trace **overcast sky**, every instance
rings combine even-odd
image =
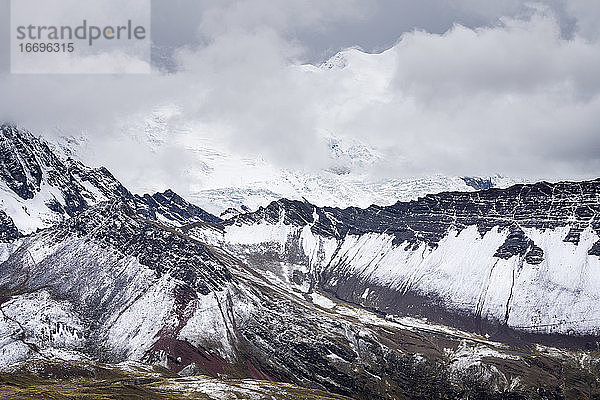
[[[49,135],[54,126],[108,140],[123,127],[124,122],[149,114],[158,107],[176,105],[179,114],[172,124],[193,122],[198,128],[193,135],[219,137],[236,153],[260,157],[284,167],[320,168],[327,156],[321,138],[330,135],[359,140],[385,154],[385,165],[378,166],[378,173],[398,177],[437,173],[452,175],[501,174],[537,178],[583,178],[600,176],[600,2],[588,0],[526,2],[513,0],[281,0],[154,0],[152,10],[152,35],[155,72],[149,75],[10,75],[8,57],[8,0],[0,0],[1,33],[0,119],[14,121],[34,131]],[[367,54],[347,52],[342,64],[328,71],[317,72],[304,64],[320,65],[345,48],[357,48]],[[135,164],[118,164],[122,157],[112,149],[105,162],[112,168],[135,168]]]

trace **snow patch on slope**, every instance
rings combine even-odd
[[[47,207],[47,203],[51,201],[56,201],[64,206],[64,199],[61,192],[42,181],[40,187],[40,191],[35,194],[34,198],[25,200],[17,196],[4,182],[0,180],[0,209],[12,218],[15,225],[21,232],[27,234],[35,231],[38,229],[45,228],[63,219],[58,214],[53,212]]]
[[[512,327],[547,333],[568,333],[574,330],[581,333],[599,333],[600,313],[595,305],[600,302],[600,258],[586,254],[599,237],[589,229],[585,230],[578,245],[563,241],[570,227],[543,231],[531,229],[526,232],[544,252],[544,261],[538,265],[530,265],[519,255],[505,260],[494,257],[496,250],[506,239],[508,231],[495,228],[481,237],[474,225],[459,232],[451,232],[433,249],[422,244],[416,249],[411,249],[407,244],[393,245],[393,237],[385,234],[371,234],[347,237],[331,264],[345,273],[360,277],[369,283],[405,292],[410,291],[442,299],[448,307],[505,323]]]
[[[0,368],[5,368],[15,363],[22,362],[33,356],[34,357],[66,359],[79,359],[86,358],[79,352],[84,349],[87,338],[87,330],[84,323],[78,316],[69,302],[53,300],[48,292],[42,290],[37,292],[14,296],[0,306],[1,311],[0,330]]]
[[[124,310],[117,315],[116,319],[107,321],[106,326],[109,327],[107,338],[110,348],[114,350],[116,354],[126,354],[126,359],[137,360],[142,360],[145,354],[158,338],[158,334],[163,326],[174,326],[178,322],[171,312],[174,306],[175,300],[173,293],[175,282],[169,275],[163,275],[156,283],[143,292]]]
[[[231,296],[230,291],[226,290],[221,292],[213,292],[204,296],[200,296],[194,301],[193,306],[195,310],[193,315],[187,322],[179,334],[179,339],[186,340],[196,347],[213,348],[218,350],[220,356],[230,362],[234,361],[235,355],[235,344],[232,331],[235,321],[231,321],[233,310],[227,309],[228,305],[227,296]],[[243,312],[244,315],[238,319],[242,320],[246,317],[247,312]]]
[[[307,276],[318,276],[325,270],[329,271],[327,286],[336,287],[340,278],[347,277],[360,280],[366,287],[354,295],[367,305],[378,297],[377,288],[399,291],[399,295],[409,292],[441,300],[448,309],[463,312],[527,331],[568,334],[574,332],[596,334],[600,332],[600,313],[595,306],[600,302],[600,258],[587,254],[599,236],[590,228],[583,230],[578,245],[563,241],[569,230],[569,226],[552,230],[525,229],[527,235],[544,253],[543,261],[536,265],[527,263],[523,257],[518,255],[506,259],[495,257],[496,251],[507,239],[510,230],[495,227],[481,236],[476,226],[470,226],[460,231],[450,230],[435,248],[423,242],[415,247],[408,243],[394,244],[394,235],[373,233],[347,236],[341,241],[316,235],[311,231],[311,223],[301,227],[283,224],[281,219],[275,225],[261,222],[254,225],[226,226],[224,244],[247,245],[271,244],[283,254],[292,250],[296,241],[307,260],[308,271],[304,271],[298,266],[279,266],[279,271],[288,282],[295,271],[300,271]]]

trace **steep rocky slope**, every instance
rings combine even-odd
[[[164,192],[152,195],[144,194],[143,196],[135,195],[135,199],[136,211],[148,219],[162,222],[171,225],[181,226],[196,222],[201,222],[217,223],[222,222],[221,218],[215,216],[188,202],[176,193],[169,189]]]
[[[598,393],[598,362],[594,353],[561,351],[540,347],[533,350],[514,348],[490,341],[484,337],[409,318],[381,317],[357,307],[328,299],[315,290],[308,293],[244,262],[223,250],[206,245],[176,230],[144,219],[124,202],[100,203],[57,226],[3,245],[3,262],[0,266],[1,322],[0,360],[4,368],[30,359],[95,360],[112,363],[135,361],[161,365],[183,375],[200,374],[287,382],[362,399],[426,398],[468,398],[475,396],[525,398],[558,398],[569,393]]]
[[[597,306],[600,300],[600,244],[599,240],[600,180],[584,182],[539,183],[470,193],[450,192],[427,196],[411,202],[399,202],[393,206],[343,209],[314,206],[307,202],[281,200],[250,214],[243,214],[226,221],[218,232],[193,227],[191,234],[224,246],[234,253],[242,255],[257,268],[266,268],[288,281],[305,285],[307,290],[320,289],[340,299],[384,312],[423,316],[452,325],[497,335],[504,340],[505,327],[528,333],[599,336],[600,332],[600,316]],[[562,343],[594,344],[595,338],[569,336]]]
[[[14,125],[2,124],[0,128],[0,240],[9,239],[52,225],[76,214],[97,203],[112,200],[124,200],[148,218],[174,225],[180,225],[198,221],[219,222],[218,218],[189,203],[172,191],[141,196],[133,195],[105,168],[90,168],[71,158],[63,159],[56,154],[47,142]]]

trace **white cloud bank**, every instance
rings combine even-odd
[[[539,6],[524,17],[504,18],[495,25],[473,29],[457,24],[441,35],[418,30],[404,33],[392,48],[376,56],[349,49],[319,68],[297,62],[306,49],[288,34],[295,29],[324,29],[338,17],[334,7],[344,8],[343,19],[359,18],[364,11],[358,3],[306,2],[290,10],[271,6],[271,2],[245,0],[207,7],[197,30],[202,43],[176,49],[177,73],[156,72],[150,76],[29,76],[7,75],[0,77],[0,117],[49,133],[54,126],[66,127],[69,131],[84,130],[105,149],[96,160],[112,169],[125,183],[135,187],[135,176],[165,169],[166,186],[182,186],[183,169],[199,167],[183,146],[168,146],[164,153],[138,153],[114,140],[129,122],[160,107],[173,104],[179,111],[168,120],[168,129],[191,128],[190,139],[208,138],[222,142],[239,155],[258,156],[283,167],[322,168],[329,162],[322,137],[333,135],[357,139],[377,149],[385,157],[369,171],[373,174],[400,177],[435,173],[472,175],[500,173],[535,178],[583,178],[600,176],[600,47],[597,28],[598,6],[587,1],[570,2],[566,12],[577,22],[571,35],[567,36],[552,11]],[[180,167],[172,165],[183,159]]]

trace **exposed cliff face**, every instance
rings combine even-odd
[[[527,332],[600,335],[600,316],[595,306],[600,300],[600,261],[598,255],[600,221],[600,180],[584,182],[540,183],[469,193],[452,192],[426,196],[418,200],[385,207],[372,206],[366,209],[318,208],[306,202],[281,200],[253,213],[240,215],[225,222],[223,236],[214,240],[240,254],[251,253],[257,258],[270,254],[272,259],[293,266],[289,272],[276,268],[278,274],[296,274],[294,279],[305,280],[310,288],[319,287],[341,299],[389,313],[413,314],[433,318],[470,329],[478,329],[482,322],[489,334],[498,331],[493,326],[506,326]]]
[[[4,211],[0,210],[0,242],[9,242],[20,237],[21,234],[15,225],[11,217],[7,215]]]
[[[99,175],[98,181],[110,180],[111,176],[103,176],[109,171],[85,169],[78,163],[61,160],[54,154],[46,143],[36,138],[30,133],[10,125],[1,125],[0,130],[0,192],[3,211],[11,217],[21,232],[28,233],[38,228],[45,227],[66,217],[74,215],[99,200],[102,192],[99,187],[90,184],[90,175]]]
[[[135,196],[136,211],[147,219],[158,221],[171,225],[180,226],[197,222],[220,223],[222,219],[213,215],[194,205],[188,202],[176,193],[169,189],[162,193],[156,193],[152,195]]]
[[[482,236],[494,227],[511,229],[510,237],[498,254],[502,259],[518,254],[523,255],[528,246],[527,237],[523,233],[522,228],[551,229],[568,226],[570,230],[565,240],[577,244],[583,230],[590,226],[596,233],[600,227],[600,222],[594,217],[600,213],[600,179],[592,181],[551,183],[543,182],[527,185],[515,185],[507,189],[491,189],[472,193],[454,192],[428,195],[416,201],[400,202],[388,207],[372,206],[365,209],[355,208],[318,208],[306,202],[292,201],[283,199],[253,213],[240,215],[227,221],[226,225],[250,224],[262,221],[269,223],[279,222],[281,215],[285,224],[299,226],[310,225],[312,232],[322,236],[340,239],[350,235],[361,235],[367,233],[387,233],[394,236],[395,243],[407,243],[411,245],[425,243],[430,247],[435,247],[441,239],[445,237],[450,229],[460,231],[474,225]]]

